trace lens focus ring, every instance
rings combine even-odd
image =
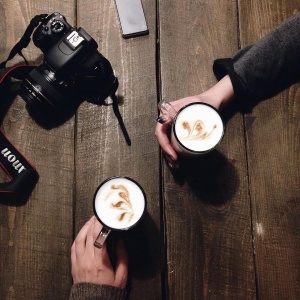
[[[30,74],[31,77],[36,84],[32,84],[34,85],[38,84],[37,85],[41,87],[41,89],[40,93],[43,97],[47,103],[54,107],[58,111],[62,110],[59,108],[58,103],[64,103],[64,98],[62,94],[42,76],[37,69],[33,69]]]

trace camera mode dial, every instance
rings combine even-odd
[[[53,20],[53,22],[51,24],[51,31],[55,33],[60,33],[62,30],[63,32],[64,26],[63,22],[62,22],[58,20]]]

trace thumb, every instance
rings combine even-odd
[[[119,287],[124,289],[126,287],[128,276],[128,254],[124,244],[124,240],[120,240],[117,242],[116,253],[116,260],[115,281],[115,285]]]

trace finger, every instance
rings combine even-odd
[[[102,247],[102,248],[94,251],[96,252],[95,254],[97,261],[107,268],[110,269],[112,269],[112,266],[110,258],[108,251],[106,242],[105,242]]]
[[[175,160],[172,155],[170,155],[166,153],[163,151],[164,156],[166,161],[168,165],[171,169],[176,170],[179,168],[180,164],[178,159]],[[176,156],[177,158],[177,153]]]
[[[96,239],[98,236],[103,226],[98,220],[94,215],[93,223],[94,221],[93,234],[94,239]]]
[[[95,216],[94,223],[93,235],[94,243],[93,241],[94,248],[94,252],[97,253],[102,249],[97,246],[95,246],[95,241],[97,240],[98,244],[99,242],[102,243],[103,241],[101,236],[100,238],[100,232],[102,237],[103,235],[103,231],[102,233],[103,227],[103,225],[99,222],[97,218]],[[100,240],[97,239],[99,238]]]
[[[97,264],[103,268],[104,266],[108,269],[112,270],[113,268],[111,263],[109,254],[108,253],[107,246],[106,242],[105,242],[102,247],[103,248],[98,248],[94,246],[94,252],[95,262],[97,262]]]
[[[119,240],[117,244],[116,253],[117,260],[116,264],[115,279],[115,283],[121,288],[125,288],[127,283],[128,273],[128,254],[124,244],[123,240]]]
[[[76,249],[75,242],[74,242],[71,248],[71,274],[73,278],[74,282],[77,275],[76,270],[78,268],[79,262],[77,260]]]
[[[94,257],[94,244],[95,236],[94,238],[95,218],[96,220],[95,216],[92,216],[90,220],[91,220],[91,223],[87,233],[86,242],[86,249],[87,255],[91,255],[91,257]]]
[[[166,124],[157,124],[155,132],[155,135],[160,146],[166,156],[167,159],[169,163],[174,163],[178,158],[177,154],[174,149],[170,142],[169,138],[167,133],[169,129],[168,127],[169,127],[168,123],[164,123]]]
[[[103,227],[103,225],[99,222],[97,218],[95,217],[94,221],[93,236],[93,249],[96,261],[100,261],[103,265],[103,261],[106,261],[106,256],[108,257],[107,251],[106,242],[103,244],[102,248],[98,248],[94,246],[94,242],[98,236],[101,231]]]
[[[71,248],[71,264],[74,264],[76,261],[76,245],[74,241]]]
[[[85,253],[86,243],[87,234],[91,226],[93,221],[92,218],[90,220],[85,223],[85,224],[79,232],[74,242],[75,243],[74,248],[76,255],[80,257]]]

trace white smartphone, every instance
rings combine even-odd
[[[145,17],[145,16],[141,0],[115,0],[122,32],[123,38],[127,38],[139,36],[148,34],[149,32]]]

